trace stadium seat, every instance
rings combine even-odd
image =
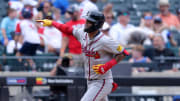
[[[176,41],[177,41],[178,45],[179,47],[180,45],[180,33],[179,32],[175,30],[171,30],[171,33]]]
[[[0,46],[0,56],[2,56],[5,50],[5,47],[1,45]]]
[[[176,56],[178,56],[179,48],[180,47],[171,47],[171,49],[175,55]]]

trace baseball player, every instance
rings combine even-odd
[[[100,30],[100,29],[104,23],[105,17],[104,19],[104,15],[100,12],[96,11],[92,11],[87,14],[86,21],[86,23],[84,27],[70,27],[65,24],[61,24],[54,21],[43,19],[45,20],[38,20],[38,22],[43,22],[44,27],[45,26],[52,25],[56,27],[58,29],[67,34],[73,34],[80,42],[82,46],[83,56],[84,54],[85,68],[85,75],[87,79],[87,83],[88,87],[87,91],[81,99],[81,101],[108,101],[107,96],[107,95],[111,93],[112,90],[116,90],[114,89],[118,86],[113,83],[113,79],[112,74],[110,69],[125,57],[125,56],[129,54],[119,43],[115,41],[111,38],[103,34]]]

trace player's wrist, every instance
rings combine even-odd
[[[116,60],[117,59],[113,59],[103,65],[99,68],[101,70],[99,70],[101,74],[104,74],[105,73],[115,65],[118,63]]]
[[[125,49],[124,49],[122,53],[126,56],[129,56],[130,55],[128,51]]]
[[[110,68],[111,68],[118,63],[116,59],[113,58],[113,59],[109,61],[105,64],[105,68],[109,69]]]

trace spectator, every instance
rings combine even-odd
[[[11,40],[12,40],[11,33],[12,32],[14,32],[16,27],[17,20],[16,15],[17,17],[17,13],[16,10],[15,10],[11,8],[9,8],[8,11],[8,16],[4,18],[3,19],[1,23],[1,31],[3,38],[1,39],[2,45],[3,43],[6,47],[10,39]]]
[[[137,45],[133,47],[132,52],[132,58],[129,59],[129,62],[132,63],[148,63],[152,61],[148,58],[149,57],[143,56],[144,51],[144,47],[141,45]]]
[[[64,54],[67,47],[67,45],[69,49],[69,53],[71,53],[73,57],[75,63],[73,64],[77,67],[83,67],[82,54],[81,45],[79,41],[72,35],[65,35],[64,33],[62,44],[61,53],[60,51],[60,55],[62,58]],[[78,5],[74,4],[72,5],[67,9],[67,13],[70,14],[71,18],[72,19],[68,22],[66,24],[73,27],[77,26],[81,26],[83,27],[85,23],[85,20],[80,18],[80,7],[79,9]],[[60,63],[60,60],[57,61]]]
[[[113,12],[109,12],[104,14],[105,18],[105,22],[107,22],[110,26],[114,25],[114,21],[113,23],[114,17]]]
[[[52,76],[83,76],[82,73],[83,75],[83,71],[82,68],[74,67],[73,66],[73,59],[71,54],[64,54],[64,57],[62,59],[62,63],[61,65],[57,65],[51,70],[50,75]],[[67,86],[51,86],[50,89],[52,93],[51,92],[50,98],[52,99],[53,97],[53,100],[49,100],[52,101],[59,101],[59,99],[57,99],[61,97],[58,97],[58,95],[63,94],[65,94],[67,97]]]
[[[22,47],[22,45],[19,41],[19,37],[18,39],[19,35],[20,34],[15,34],[13,31],[12,36],[13,40],[10,40],[7,46],[7,50],[6,50],[8,54],[14,54],[15,55],[18,50]]]
[[[165,47],[165,43],[164,39],[160,34],[159,36],[158,34],[154,36],[153,39],[153,48],[149,48],[145,50],[144,55],[145,56],[149,57],[151,60],[155,61],[155,57],[158,56],[164,57],[162,56],[166,57],[164,56],[175,56],[175,55],[170,49]],[[171,61],[164,61],[167,62],[173,62]],[[160,62],[159,60],[158,62]]]
[[[154,18],[154,25],[153,25],[155,33],[160,34],[162,35],[164,40],[166,44],[166,47],[177,46],[177,44],[175,40],[174,40],[172,35],[170,31],[169,31],[167,26],[162,22],[161,18],[157,16],[157,17]]]
[[[153,26],[153,17],[152,12],[144,12],[143,17],[142,17],[140,26],[146,33],[147,31],[147,34],[151,36],[153,33],[154,35]]]
[[[176,27],[174,28],[178,28],[179,25],[180,27],[180,24],[178,20],[177,16],[176,16],[169,11],[170,6],[169,1],[170,0],[159,0],[159,6],[160,14],[156,15],[159,16],[160,16],[163,22],[169,26],[171,28]]]
[[[68,55],[67,55],[63,57],[61,66],[57,65],[51,70],[50,75],[53,76],[67,76],[67,70],[66,72],[67,68],[69,68],[72,64],[72,56]],[[49,101],[57,101],[61,100],[59,98],[61,97],[59,97],[62,93],[62,95],[66,95],[67,97],[67,86],[50,86],[50,89],[51,93],[49,97]]]
[[[99,10],[96,4],[94,4],[98,1],[96,0],[77,0],[81,3],[80,4],[81,18],[85,17],[89,11],[98,11]]]
[[[180,8],[178,8],[177,11],[176,11],[179,22],[180,24]],[[180,26],[178,26],[178,30],[180,31]]]
[[[17,56],[27,55],[28,56],[32,56],[36,54],[36,51],[40,44],[40,40],[37,30],[37,28],[32,19],[33,15],[32,14],[32,10],[29,8],[23,8],[22,13],[22,15],[24,19],[17,25],[16,29],[16,33],[20,33],[22,35],[23,39],[23,43],[22,47],[16,55]],[[27,59],[27,60],[29,63],[31,67],[33,67],[34,70],[35,65],[32,59]],[[19,59],[20,62],[23,60]]]
[[[145,37],[145,39],[143,43],[141,44],[146,45],[152,45],[151,39],[152,39],[154,33],[153,28],[153,17],[152,12],[147,11],[149,12],[144,12],[144,13],[141,19],[140,26],[137,28],[135,32],[142,33]],[[139,39],[138,37],[137,39]]]
[[[112,8],[114,6],[110,3],[108,4],[104,7],[104,8],[103,12],[105,17],[105,22],[106,22],[111,26],[114,24],[113,19],[114,21],[114,16]]]
[[[60,75],[66,75],[73,76],[68,74],[73,74],[73,72],[76,76],[77,75],[80,73],[77,71],[81,71],[81,68],[77,67],[74,67],[74,60],[72,55],[68,53],[65,53],[63,57],[62,58],[62,64],[61,65],[57,65],[51,70],[50,74],[51,76]],[[64,74],[63,72],[64,70]]]
[[[23,5],[22,1],[18,0],[9,0],[8,5],[9,7],[15,9],[18,13],[21,12],[22,9],[24,5]]]
[[[55,0],[53,4],[54,7],[60,9],[61,13],[61,14],[65,14],[67,7],[68,9],[69,4],[68,0]]]
[[[54,11],[54,17],[53,15],[54,21],[61,23],[63,23],[61,20],[61,11],[60,10],[55,8]]]
[[[129,16],[129,12],[125,11],[127,10],[121,10],[123,11],[119,11],[118,14],[118,23],[113,25],[110,30],[110,33],[109,33],[111,37],[118,41],[120,44],[126,47],[128,43],[128,41],[130,34],[129,36],[129,31],[133,29],[134,27],[133,25],[129,24],[128,24],[130,19]]]
[[[43,12],[42,10],[43,15],[43,19],[47,18],[45,17],[52,14],[52,6],[50,2],[46,1],[45,0],[43,7]]]
[[[62,33],[56,29],[56,28],[52,26],[47,26],[49,27],[44,27],[42,30],[43,35],[45,40],[44,43],[45,41],[45,48],[47,45],[48,52],[57,53],[59,53],[59,51],[61,48],[62,37]],[[48,15],[47,14],[46,19],[48,19],[52,20],[53,19],[53,15]]]
[[[106,13],[113,12],[113,4],[111,3],[107,3],[109,4],[105,5],[103,11],[104,15],[106,15]]]
[[[179,22],[180,22],[180,8],[178,8],[177,11],[176,11]]]
[[[33,18],[36,20],[44,19],[43,18],[43,13],[42,12],[38,12],[38,14]],[[37,28],[41,28],[42,27],[41,23],[36,23]]]
[[[38,49],[40,53],[43,52],[48,53],[48,47],[45,47],[44,49],[45,43],[47,43],[45,39],[46,39],[43,33],[44,33],[44,28],[41,23],[39,23],[35,22],[36,26],[38,30],[38,33],[40,37],[40,47],[39,45]],[[38,20],[43,19],[43,13],[41,11],[39,12],[38,13],[34,18],[34,20]]]
[[[38,13],[36,6],[37,6],[38,2],[35,0],[22,0],[22,1],[24,5],[24,7],[29,8],[32,10],[33,17],[35,17]],[[22,12],[22,9],[21,10]]]
[[[137,45],[133,47],[132,52],[132,58],[129,59],[129,62],[132,63],[150,63],[151,61],[148,57],[144,56],[143,57],[144,47],[141,45]],[[146,68],[144,67],[139,67],[137,68],[133,68],[133,72],[145,72],[146,70]]]
[[[148,35],[147,37],[146,32],[138,28],[134,28],[133,30],[129,31],[128,45],[127,43],[128,47],[133,47],[133,46],[138,44],[143,45],[150,45],[148,44],[147,43]]]

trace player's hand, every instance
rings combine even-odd
[[[92,67],[95,73],[96,72],[98,74],[103,74],[107,72],[107,69],[106,69],[104,64],[99,64],[97,65],[93,65]]]
[[[36,20],[36,22],[42,22],[43,24],[43,26],[51,26],[52,24],[52,20],[45,19],[43,20]]]

